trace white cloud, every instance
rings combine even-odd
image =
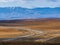
[[[13,2],[15,0],[1,0],[0,2]]]
[[[56,2],[60,0],[58,0],[48,0],[46,1]]]
[[[60,7],[60,0],[4,0],[0,1],[0,7],[15,7],[15,6],[28,8],[41,7],[53,7],[51,8],[56,7]]]

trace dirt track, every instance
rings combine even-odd
[[[11,40],[22,39],[22,38],[39,38],[37,40],[34,40],[34,41],[39,41],[42,40],[42,41],[46,41],[59,36],[60,35],[60,33],[56,33],[56,32],[60,32],[60,31],[56,31],[54,32],[54,31],[49,32],[50,31],[34,30],[35,29],[25,28],[25,27],[11,27],[10,26],[8,27],[6,26],[4,27],[4,26],[0,26],[0,28],[12,28],[12,29],[16,29],[16,30],[27,30],[29,32],[23,35],[18,35],[17,37],[14,37],[14,38],[6,38],[4,40],[2,39],[3,41],[11,41]],[[43,37],[42,39],[40,37]],[[56,35],[54,36],[54,35]],[[55,34],[54,34],[55,33]]]

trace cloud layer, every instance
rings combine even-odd
[[[60,0],[1,0],[0,3],[0,7],[22,7],[29,8],[42,7],[49,7],[53,8],[56,7],[60,7]]]

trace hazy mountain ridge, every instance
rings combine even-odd
[[[18,7],[10,7],[12,8],[8,7],[10,8],[6,7],[8,8],[4,7],[6,8],[0,8],[0,20],[3,19],[1,20],[8,19],[29,19],[34,18],[32,19],[37,18],[60,18],[60,8],[38,8],[30,9]]]
[[[33,11],[34,14],[34,10],[35,11],[41,14],[49,14],[49,13],[52,14],[53,13],[54,15],[55,12],[60,14],[60,8],[35,8],[31,9],[18,7],[7,7],[3,8],[0,8],[0,13],[5,13],[18,12],[26,12],[24,11],[29,12]],[[46,11],[47,11],[47,12],[46,13]],[[41,12],[42,12],[43,13],[41,13]]]

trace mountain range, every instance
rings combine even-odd
[[[1,8],[0,6],[0,20],[6,20],[19,19],[30,19],[43,18],[60,18],[60,7],[52,8],[47,8],[49,7],[45,8],[35,8],[31,9],[18,7],[7,7]]]

